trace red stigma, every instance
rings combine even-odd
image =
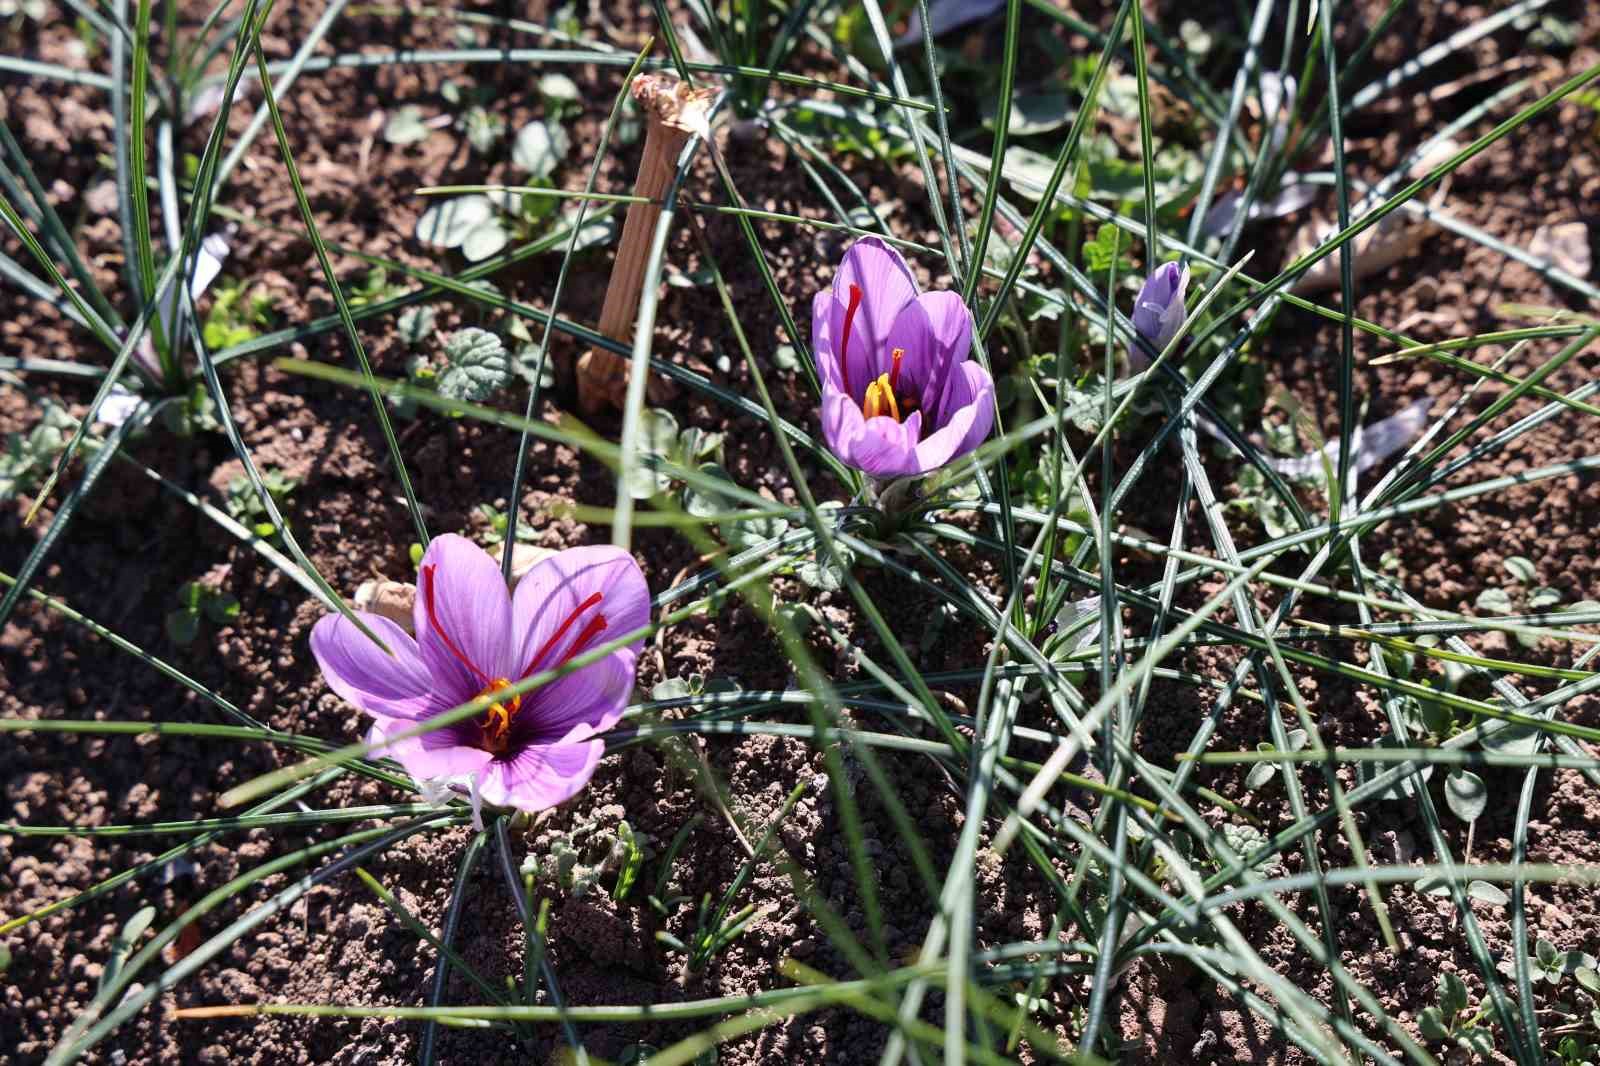
[[[892,365],[890,375],[890,387],[893,394],[899,395],[898,383],[900,375],[902,362],[905,352],[904,348],[895,348],[892,353]]]
[[[582,602],[567,616],[558,628],[533,657],[522,674],[523,679],[530,676],[574,624],[586,611],[602,602],[604,593],[597,591]],[[563,660],[570,659],[597,633],[603,630],[607,623],[603,614],[599,614],[588,622]]]
[[[862,300],[862,293],[859,286],[853,283],[849,287],[849,299],[842,334],[839,356],[839,362],[845,393],[853,397],[848,376],[848,347],[854,319]]]
[[[581,653],[592,640],[596,636],[607,628],[607,620],[603,614],[597,614],[585,627],[573,644],[563,661],[567,661]]]
[[[452,640],[439,623],[435,605],[434,591],[436,563],[422,567],[422,593],[429,626],[453,655],[487,687],[492,685],[492,681],[485,672],[473,663],[470,659]]]

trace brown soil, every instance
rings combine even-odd
[[[343,742],[361,735],[361,715],[325,691],[304,643],[319,610],[293,584],[130,468],[116,467],[56,549],[37,585],[173,663],[271,726]],[[366,398],[241,360],[224,380],[254,458],[301,480],[287,516],[320,572],[347,593],[367,577],[405,575],[411,528]],[[384,143],[378,113],[400,102],[436,108],[449,67],[421,66],[306,74],[284,106],[294,150],[327,240],[436,269],[442,260],[412,240],[420,185],[508,178],[504,152],[487,168],[451,133],[405,149]],[[619,905],[601,893],[554,901],[550,960],[569,1004],[656,1003],[777,988],[785,957],[837,976],[852,969],[798,902],[787,865],[762,861],[741,896],[764,916],[699,973],[653,938],[693,933],[692,905],[661,921],[635,897]],[[436,957],[353,877],[343,876],[258,928],[162,1000],[163,1006],[269,1001],[414,1005],[427,1003]],[[37,734],[0,744],[7,822],[99,825],[215,817],[217,794],[293,758],[263,745]],[[13,961],[0,980],[0,1063],[37,1063],[91,997],[121,922],[149,903],[161,928],[193,900],[261,861],[336,833],[255,831],[201,850],[192,879],[144,880],[5,936]],[[1600,598],[1591,532],[1600,520],[1600,481],[1572,477],[1486,497],[1380,530],[1363,550],[1399,552],[1398,578],[1424,603],[1467,611],[1510,554],[1525,554],[1568,601]],[[0,715],[220,722],[216,710],[56,614],[26,604],[0,634]],[[667,888],[695,899],[725,890],[747,857],[738,837],[669,748],[633,747],[609,757],[582,798],[514,841],[518,852],[543,848],[553,828],[623,817],[661,845],[702,814]],[[1569,103],[1487,154],[1456,178],[1448,209],[1506,241],[1526,246],[1539,224],[1596,218],[1600,178],[1589,110]],[[101,1045],[92,1061],[387,1064],[415,1061],[421,1025],[373,1020],[170,1021],[150,1009]],[[728,788],[730,807],[747,826],[765,823],[797,783],[811,783],[780,834],[785,853],[859,936],[868,928],[819,751],[800,740],[765,737],[692,743]],[[1467,240],[1440,234],[1414,257],[1363,284],[1358,314],[1428,340],[1495,327],[1499,302],[1570,303],[1537,275]],[[1259,1018],[1186,967],[1138,964],[1122,979],[1119,1018],[1129,1061],[1302,1062]],[[111,132],[101,93],[6,78],[2,108],[112,293],[122,260],[116,220],[90,206]],[[1435,975],[1454,968],[1482,992],[1448,902],[1396,888],[1387,897],[1405,952],[1386,953],[1360,893],[1334,893],[1347,967],[1404,1021],[1433,1003]],[[286,231],[242,227],[224,276],[248,276],[274,293],[279,323],[301,322],[332,309],[269,134],[259,139],[222,200]],[[483,532],[478,504],[504,505],[516,438],[472,422],[425,415],[399,429],[431,530]],[[181,839],[0,837],[0,921],[67,897]],[[639,687],[697,672],[765,690],[792,682],[777,645],[752,610],[735,605],[671,628],[643,660]],[[876,1062],[884,1027],[844,1010],[782,1021],[724,1045],[722,1063]],[[567,447],[534,444],[523,516],[548,548],[606,541],[610,531],[554,514],[557,502],[611,504],[610,473]],[[888,955],[911,958],[929,922],[928,896],[868,780],[845,760],[879,878]],[[1287,311],[1253,358],[1335,431],[1338,328]],[[754,392],[725,330],[714,290],[666,288],[655,349],[737,392]],[[366,865],[427,925],[439,929],[468,830],[418,835]],[[1054,912],[1053,892],[1017,853],[978,872],[980,945],[1044,937]],[[456,947],[492,981],[521,976],[523,930],[490,855],[474,874]],[[1572,863],[1600,860],[1589,830],[1600,806],[1577,774],[1542,779],[1529,836],[1530,861]],[[965,627],[931,627],[935,599],[866,574],[882,610],[926,670],[973,668],[987,648]],[[766,427],[686,393],[674,406],[681,423],[728,433],[726,466],[741,484],[795,499]],[[813,191],[776,141],[724,145],[736,183],[755,207],[821,216]],[[1353,171],[1370,180],[1484,92],[1408,109],[1350,130]],[[961,830],[961,792],[923,760],[883,760],[942,870]],[[1425,394],[1447,403],[1466,383],[1432,364],[1366,365],[1387,349],[1358,335],[1359,385],[1376,419]],[[845,241],[767,224],[763,250],[799,318]],[[91,345],[58,316],[11,288],[0,290],[0,334],[7,354],[71,358]],[[219,435],[186,446],[156,433],[134,445],[138,459],[217,501],[238,466]],[[734,267],[749,253],[731,220],[704,222],[760,358],[785,340],[758,277]],[[1529,933],[1599,954],[1600,909],[1580,888],[1529,886]],[[241,599],[239,622],[175,648],[161,626],[179,584],[204,577]],[[1329,678],[1301,679],[1327,744],[1365,742],[1387,729],[1369,697]],[[1461,485],[1589,452],[1572,417],[1559,419],[1457,475]],[[548,1026],[525,1047],[500,1035],[441,1029],[441,1062],[548,1062],[564,1041]],[[1375,59],[1385,69],[1485,13],[1448,2],[1408,8]],[[932,239],[918,176],[847,158],[841,163],[871,202],[900,201],[902,233]],[[438,23],[365,15],[342,18],[329,51],[440,46]],[[1158,685],[1139,740],[1148,755],[1181,749],[1202,710],[1192,689]],[[1261,907],[1230,914],[1271,965],[1318,995],[1328,982]],[[1474,835],[1474,859],[1508,859],[1518,773],[1490,775],[1494,804]],[[671,533],[639,530],[634,549],[655,591],[679,579],[698,554]],[[582,1029],[589,1052],[613,1060],[633,1041],[663,1046],[709,1023]],[[587,104],[569,129],[577,146],[596,142],[621,72],[574,69]],[[1245,804],[1269,832],[1291,821],[1280,785],[1249,793],[1230,769],[1204,775],[1205,784]],[[1411,806],[1379,803],[1357,815],[1374,848],[1427,838]],[[80,66],[69,24],[29,25],[6,50]],[[605,282],[603,262],[588,259],[569,284],[561,313],[582,323],[597,319]],[[779,582],[781,599],[808,598],[871,653],[877,645],[847,598]],[[271,58],[288,56],[323,5],[283,4],[264,43]],[[555,282],[552,257],[495,278],[515,299],[546,307]],[[391,324],[369,322],[361,335],[378,374],[402,375],[408,354]],[[784,417],[815,430],[803,378],[764,363]],[[36,539],[17,506],[0,517],[0,568],[13,574]],[[1227,714],[1213,748],[1249,748],[1267,736],[1257,704]],[[398,790],[346,779],[313,798],[317,808],[403,800]],[[584,28],[628,46],[649,27],[634,5],[616,4]],[[1083,985],[1053,982],[1042,1024],[1067,1038]],[[540,106],[504,66],[497,105],[513,131]],[[203,919],[209,937],[300,872],[271,879]],[[1599,12],[1588,13],[1586,45],[1541,66],[1546,82],[1594,63]],[[1123,519],[1163,537],[1164,474]],[[1251,230],[1261,275],[1295,228],[1284,222]],[[0,391],[0,431],[26,428],[37,415],[30,398]],[[1517,53],[1519,36],[1507,31],[1479,43],[1470,61],[1483,67]],[[1567,390],[1594,374],[1600,358],[1584,352],[1546,384]],[[28,383],[81,414],[90,393],[52,378]],[[624,189],[638,145],[607,158],[599,187]],[[331,333],[291,352],[342,364],[347,345]],[[1481,905],[1477,914],[1494,951],[1508,950],[1506,916]],[[812,652],[839,679],[855,670],[816,632]],[[690,272],[700,259],[693,237],[679,231],[669,261]],[[1189,668],[1224,677],[1233,652],[1194,653]],[[1525,374],[1555,351],[1550,343],[1521,352],[1506,369]],[[475,321],[475,311],[439,300],[441,329]],[[991,559],[951,554],[956,565],[997,585]],[[1129,555],[1118,571],[1155,579],[1160,561]],[[481,992],[456,975],[444,1002],[481,1002]],[[566,386],[540,404],[547,421],[574,407]],[[579,148],[558,179],[577,188],[589,159]],[[1323,862],[1349,864],[1341,839],[1321,838]],[[1570,648],[1547,641],[1530,658],[1566,664]],[[808,468],[819,498],[841,498],[839,485]],[[1308,805],[1327,802],[1321,777],[1305,773]],[[1575,720],[1600,725],[1593,700],[1569,710]],[[700,166],[697,192],[719,199],[708,165]],[[1288,901],[1309,925],[1320,921],[1307,897]],[[338,259],[341,280],[359,282],[365,266]],[[1241,517],[1234,532],[1246,544],[1261,534]],[[1188,542],[1209,541],[1197,511]],[[186,150],[199,150],[200,124],[184,133]]]

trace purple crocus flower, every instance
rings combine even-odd
[[[961,298],[951,291],[921,292],[901,254],[876,237],[863,237],[852,244],[835,275],[832,288],[816,294],[813,305],[813,347],[822,384],[822,427],[829,449],[845,463],[878,479],[924,475],[973,450],[988,436],[994,419],[994,384],[988,371],[969,359],[973,320]]]
[[[1174,261],[1161,265],[1147,278],[1136,300],[1132,316],[1133,325],[1158,353],[1165,348],[1183,325],[1186,315],[1185,296],[1190,277],[1189,268]],[[1149,359],[1138,345],[1130,346],[1130,361],[1137,371],[1149,366]]]
[[[647,624],[650,598],[644,577],[631,555],[615,547],[579,547],[556,553],[533,567],[509,594],[500,568],[486,552],[458,535],[435,537],[421,562],[414,616],[416,639],[388,618],[366,612],[358,615],[393,651],[389,655],[341,614],[326,615],[314,627],[310,644],[330,689],[374,718],[371,740],[377,743],[470,700],[502,690],[538,672],[554,669],[590,648]],[[631,692],[641,640],[530,692],[491,704],[481,716],[388,744],[377,752],[396,759],[432,795],[446,788],[465,788],[472,796],[475,820],[481,802],[533,811],[555,806],[577,793],[590,778],[605,748],[599,735],[617,723]]]

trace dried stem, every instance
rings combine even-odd
[[[649,75],[636,78],[631,92],[648,120],[644,149],[633,193],[648,200],[629,205],[598,328],[606,337],[629,343],[640,298],[652,236],[680,154],[693,134],[709,135],[707,113],[715,91],[694,88],[667,75]],[[622,409],[628,379],[629,361],[609,351],[592,348],[577,361],[578,400],[584,412],[594,414],[608,407]],[[662,381],[652,380],[649,384],[651,401],[660,402]]]

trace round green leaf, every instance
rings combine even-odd
[[[1419,1028],[1424,1037],[1432,1041],[1445,1041],[1450,1039],[1450,1034],[1442,1020],[1438,1007],[1429,1007],[1424,1010],[1419,1017]]]
[[[216,592],[206,597],[203,604],[204,615],[217,625],[226,625],[236,621],[241,613],[241,605],[236,597],[226,592]]]
[[[1530,755],[1539,750],[1543,734],[1535,727],[1517,724],[1505,726],[1483,737],[1480,743],[1485,750],[1508,754]]]
[[[473,228],[493,217],[495,207],[487,196],[472,194],[443,201],[431,207],[419,218],[416,229],[416,238],[423,244],[441,248],[456,248],[462,245]]]
[[[419,305],[403,311],[397,319],[397,329],[404,343],[411,348],[417,348],[433,331],[436,319],[436,311],[431,305]]]
[[[1011,136],[1030,136],[1049,132],[1064,127],[1072,122],[1077,112],[1068,93],[1058,92],[1022,93],[1014,94],[1009,121],[1009,131]],[[998,110],[997,103],[986,101],[981,105],[982,121],[985,128],[993,130]]]
[[[1535,590],[1529,597],[1527,606],[1530,610],[1543,611],[1551,609],[1560,603],[1562,599],[1562,594],[1560,590],[1548,587],[1542,587]]]
[[[1491,587],[1483,590],[1476,599],[1475,604],[1477,610],[1501,614],[1511,614],[1513,610],[1513,605],[1509,594],[1503,589]]]
[[[179,645],[186,645],[192,642],[198,634],[200,619],[199,613],[181,608],[167,613],[165,620],[165,628],[167,635],[172,642]]]
[[[462,253],[468,261],[477,262],[491,257],[503,249],[510,242],[510,236],[496,219],[491,218],[480,223],[469,230],[461,246]]]
[[[1517,555],[1506,558],[1503,564],[1506,570],[1519,582],[1525,585],[1533,583],[1537,576],[1537,570],[1535,564],[1529,559],[1523,556]]]
[[[1466,893],[1471,898],[1495,906],[1503,907],[1509,903],[1509,898],[1505,892],[1497,886],[1488,882],[1480,880],[1472,880],[1466,887]]]
[[[1482,815],[1487,805],[1487,791],[1484,782],[1478,775],[1466,770],[1455,770],[1448,774],[1445,780],[1445,798],[1452,812],[1464,821],[1471,823]]]
[[[578,232],[576,241],[573,247],[573,251],[583,251],[591,248],[609,245],[615,238],[617,231],[617,224],[614,215],[597,218],[586,216]],[[572,239],[570,230],[577,219],[578,208],[574,206],[564,210],[562,214],[562,239],[552,250],[562,254],[566,254],[567,242]]]
[[[385,140],[392,145],[403,146],[418,143],[427,139],[433,133],[425,123],[421,109],[415,105],[404,105],[390,114],[385,124],[383,135]]]
[[[810,588],[820,591],[836,591],[844,586],[844,573],[831,562],[824,551],[819,550],[814,556],[799,563],[796,568],[796,576]],[[846,566],[850,564],[851,558],[844,548],[838,548]]]
[[[672,476],[658,468],[658,464],[671,458],[675,450],[679,433],[678,421],[670,412],[656,408],[648,408],[640,412],[638,450],[639,463],[633,468],[627,488],[634,499],[648,499],[670,488]]]
[[[581,92],[578,85],[568,76],[560,73],[549,73],[541,77],[538,84],[538,92],[548,102],[565,106],[580,102]]]
[[[686,698],[696,694],[686,679],[682,678],[671,678],[655,684],[651,691],[651,699],[657,701]]]
[[[517,132],[512,154],[512,161],[519,168],[537,177],[547,177],[552,174],[570,149],[570,138],[562,126],[558,123],[540,118],[524,126]]]
[[[448,364],[438,375],[438,393],[451,399],[475,402],[484,400],[511,383],[513,375],[510,357],[501,338],[487,330],[471,327],[454,332],[446,343],[445,354]]]
[[[640,434],[638,447],[641,453],[660,456],[670,456],[675,449],[680,431],[678,421],[671,412],[658,408],[648,408],[640,413],[639,428]]]

